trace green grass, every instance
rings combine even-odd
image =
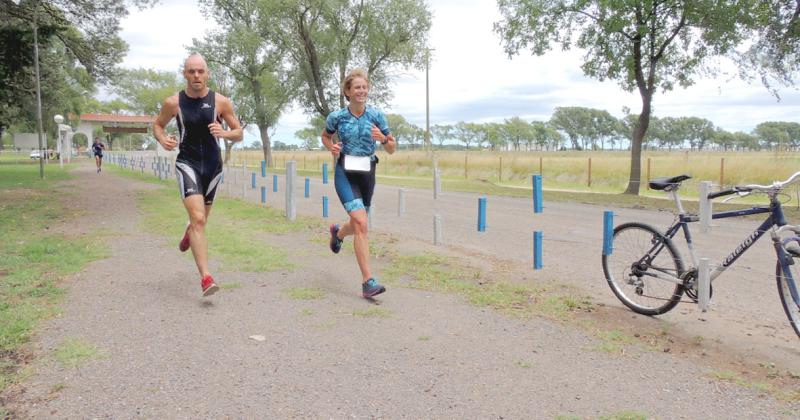
[[[290,269],[294,266],[288,261],[288,253],[283,249],[268,243],[259,235],[267,233],[280,233],[295,232],[305,228],[308,224],[301,221],[286,223],[285,218],[276,212],[236,200],[221,200],[214,205],[206,230],[209,239],[209,254],[211,258],[219,259],[224,270],[251,272],[266,272]],[[177,241],[185,231],[186,212],[172,188],[164,188],[155,190],[140,192],[138,198],[138,205],[144,216],[145,228],[152,233],[162,235]]]
[[[382,308],[375,306],[369,307],[371,308],[360,310],[354,310],[352,313],[353,316],[367,318],[389,318],[392,316],[392,312],[390,310]]]
[[[475,280],[481,277],[480,271],[465,269],[463,265],[455,263],[445,257],[432,254],[423,255],[407,255],[395,257],[390,265],[383,270],[385,281],[397,285],[407,276],[410,282],[402,284],[408,287],[432,291],[461,294],[469,303],[481,307],[488,307],[510,315],[523,317],[536,314],[552,318],[565,319],[572,312],[591,308],[591,303],[588,297],[576,297],[566,286],[560,291],[540,285],[512,284],[501,282],[486,282],[480,283]]]
[[[98,350],[96,346],[76,338],[66,338],[54,351],[54,356],[59,363],[64,367],[69,368],[75,368],[89,360],[101,357],[105,357],[104,353]]]
[[[57,223],[65,216],[61,201],[64,195],[54,185],[55,181],[69,179],[69,174],[59,170],[57,165],[50,165],[47,169],[48,177],[44,180],[38,179],[38,166],[3,164],[0,168],[0,194],[4,198],[0,203],[0,236],[0,299],[0,361],[0,391],[14,381],[32,335],[39,322],[52,316],[58,311],[56,306],[63,294],[59,280],[82,269],[90,262],[107,256],[97,235],[75,238],[51,233],[46,227]]]
[[[600,420],[646,420],[650,417],[646,414],[640,412],[629,410],[625,410],[609,415],[600,417]]]
[[[241,283],[237,282],[227,282],[220,285],[220,289],[225,290],[232,290],[242,288],[243,286]]]
[[[295,288],[282,289],[282,293],[288,297],[293,300],[315,300],[324,299],[326,295],[325,291],[320,289],[314,288],[308,288],[299,287]]]
[[[627,335],[622,331],[618,329],[607,331],[598,331],[595,335],[600,339],[600,343],[596,347],[596,349],[603,352],[611,354],[621,354],[626,345],[630,345],[635,343],[635,340],[631,337]]]

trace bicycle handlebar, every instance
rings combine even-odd
[[[790,176],[787,180],[781,182],[777,181],[774,182],[770,185],[764,185],[752,184],[740,186],[736,186],[732,188],[708,194],[708,199],[712,199],[737,193],[748,192],[753,190],[770,191],[777,191],[789,184],[793,182],[798,178],[800,178],[800,171]]]
[[[757,190],[779,190],[796,180],[800,176],[800,172],[797,172],[792,175],[786,180],[781,182],[777,181],[774,182],[770,185],[764,185],[752,184],[743,186],[746,188]]]

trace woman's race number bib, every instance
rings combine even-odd
[[[371,169],[371,156],[360,156],[344,155],[344,167],[345,171],[365,172],[369,172]]]

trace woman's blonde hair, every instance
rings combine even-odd
[[[366,71],[361,68],[355,68],[349,72],[345,78],[343,86],[343,93],[349,102],[350,99],[347,93],[351,86],[354,79],[359,78],[364,79],[369,86],[369,80]]]

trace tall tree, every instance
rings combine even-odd
[[[128,106],[131,111],[148,115],[158,114],[160,105],[166,97],[170,96],[184,87],[185,82],[179,79],[174,72],[140,68],[138,69],[125,69],[121,70],[116,82],[112,84],[112,88]]]
[[[34,44],[33,27],[37,28],[39,42],[43,115],[79,113],[86,94],[94,90],[94,82],[104,82],[113,77],[115,66],[126,52],[127,46],[118,36],[120,19],[127,14],[126,5],[145,6],[151,4],[152,0],[127,1],[123,0],[22,0],[18,3],[7,0],[0,2],[0,84],[0,130],[13,124],[34,125],[36,110],[34,66]],[[43,118],[44,125],[54,129],[51,118]]]
[[[393,71],[409,68],[423,68],[428,34],[431,24],[431,14],[424,0],[332,0],[328,1],[310,0],[283,0],[276,12],[280,14],[275,30],[281,33],[280,43],[287,51],[292,62],[293,70],[302,80],[301,104],[306,111],[325,117],[334,110],[345,106],[345,100],[341,88],[346,72],[355,67],[362,67],[367,71],[371,86],[370,99],[375,104],[387,103],[391,95],[389,84]]]
[[[529,47],[535,55],[543,55],[555,43],[568,50],[574,45],[587,51],[582,68],[585,75],[602,80],[616,80],[625,91],[639,91],[642,107],[632,137],[630,175],[625,193],[638,195],[641,181],[641,147],[650,123],[653,97],[657,90],[670,91],[676,84],[684,87],[692,84],[693,77],[704,72],[711,63],[707,59],[713,56],[730,52],[749,34],[748,29],[757,17],[758,2],[751,0],[711,1],[658,0],[497,0],[503,19],[495,24],[495,31],[501,36],[506,52],[512,56]]]
[[[285,58],[286,51],[278,41],[283,35],[280,31],[279,8],[274,2],[243,0],[200,0],[203,10],[210,16],[215,16],[220,29],[208,32],[202,40],[193,39],[193,49],[203,54],[212,71],[219,69],[229,75],[234,81],[230,95],[237,109],[237,114],[244,124],[253,123],[258,126],[264,159],[271,168],[273,163],[269,130],[274,126],[292,98],[295,91],[295,80]]]
[[[749,48],[743,52],[735,51],[734,56],[739,64],[743,77],[748,78],[754,75],[759,76],[763,84],[778,97],[778,85],[793,86],[800,71],[800,0],[763,0],[759,2],[759,12],[755,27],[754,36]]]
[[[440,149],[444,148],[444,143],[454,137],[454,128],[452,125],[442,124],[438,124],[431,127],[431,134],[438,144]]]

